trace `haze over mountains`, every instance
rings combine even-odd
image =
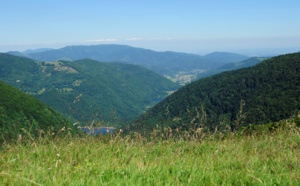
[[[248,56],[223,52],[216,52],[203,56],[193,54],[174,52],[166,51],[168,52],[157,52],[152,50],[122,45],[92,45],[90,46],[68,46],[63,48],[43,51],[36,51],[28,53],[13,52],[9,52],[10,54],[23,56],[42,61],[52,61],[65,60],[72,61],[87,58],[104,62],[119,62],[140,65],[176,81],[176,75],[186,75],[191,74],[196,75],[201,72],[217,68],[227,63],[242,61],[249,58]]]
[[[215,69],[208,70],[202,73],[197,74],[196,79],[200,79],[206,77],[212,76],[212,75],[220,73],[226,71],[236,70],[241,68],[245,68],[248,67],[253,66],[268,58],[264,57],[254,57],[238,62],[233,62],[227,63]]]

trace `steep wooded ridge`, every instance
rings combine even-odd
[[[300,110],[300,53],[295,53],[280,56],[268,59],[252,67],[226,72],[196,81],[182,88],[159,103],[137,119],[135,123],[127,127],[131,130],[149,131],[158,126],[187,129],[202,127],[209,130],[222,129],[229,129],[234,130],[242,126],[246,126],[250,124],[262,124],[287,118]]]
[[[180,72],[189,72],[196,69],[207,70],[218,67],[226,63],[242,61],[248,58],[247,56],[229,53],[222,53],[218,52],[203,56],[193,54],[174,52],[159,52],[147,49],[139,48],[123,45],[110,45],[105,45],[77,46],[68,46],[60,49],[50,50],[42,52],[25,53],[11,52],[15,55],[24,55],[31,58],[42,61],[49,61],[68,60],[72,61],[87,58],[104,62],[114,62],[118,61],[123,63],[136,64],[145,67],[162,75],[172,76]]]
[[[68,128],[73,129],[73,126],[61,115],[40,101],[33,97],[24,93],[17,89],[1,81],[0,82],[0,131],[1,137],[0,142],[4,140],[15,138],[20,134],[24,134],[23,128],[32,135],[37,135],[41,129],[45,132],[56,132],[60,130],[64,127]]]
[[[103,63],[89,59],[85,59],[72,62],[63,61],[57,62],[40,62],[27,58],[0,53],[0,79],[9,84],[25,92],[34,96],[40,100],[71,119],[79,120],[83,122],[101,118],[107,120],[114,118],[118,118],[122,121],[133,119],[155,104],[159,100],[163,99],[168,95],[168,91],[173,91],[177,89],[178,85],[160,75],[149,70],[136,65],[113,63]]]

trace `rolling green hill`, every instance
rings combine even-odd
[[[41,129],[46,132],[50,131],[56,133],[64,127],[68,128],[73,129],[73,127],[64,117],[53,110],[35,98],[20,91],[7,84],[0,81],[0,135],[0,142],[14,138],[15,138],[20,134],[24,134],[23,128],[32,135],[37,135]]]
[[[27,93],[32,95],[61,113],[71,119],[78,120],[83,122],[101,118],[105,120],[109,120],[115,118],[122,120],[129,120],[139,115],[155,104],[159,100],[165,98],[169,93],[169,91],[173,91],[177,89],[178,85],[163,77],[151,71],[136,65],[123,64],[117,63],[103,63],[89,59],[85,59],[72,62],[63,61],[57,62],[39,62],[26,58],[13,56],[6,54],[0,54],[0,79],[13,86]]]
[[[191,129],[202,127],[208,130],[223,129],[228,129],[235,130],[242,126],[246,126],[250,124],[262,124],[287,118],[300,109],[300,53],[295,53],[281,56],[268,59],[252,67],[226,72],[196,81],[182,88],[155,106],[138,118],[136,122],[128,127],[131,130],[151,130],[157,126],[165,126],[173,128]]]
[[[216,68],[226,63],[242,61],[249,57],[230,53],[213,53],[209,55],[203,56],[193,54],[174,52],[157,52],[152,50],[132,47],[124,45],[93,45],[91,46],[69,46],[59,49],[46,51],[42,52],[28,53],[26,55],[34,59],[44,61],[49,61],[68,60],[72,61],[87,58],[99,61],[108,62],[113,62],[117,61],[130,64],[136,64],[147,68],[160,74],[173,77],[181,72],[188,73],[194,70],[207,70]]]

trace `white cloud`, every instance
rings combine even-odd
[[[116,42],[119,40],[115,38],[102,38],[104,39],[99,39],[87,40],[84,42]]]
[[[131,41],[165,41],[174,40],[171,38],[142,38],[136,37],[133,37],[124,39],[108,38],[103,38],[97,39],[85,40],[84,42],[94,43],[109,42],[114,42]]]
[[[173,38],[143,38],[134,37],[125,39],[127,41],[143,41],[141,40],[146,41],[164,41],[173,40]]]
[[[148,40],[156,41],[160,41],[173,40],[173,38],[149,38]]]
[[[124,40],[128,41],[136,41],[145,40],[142,38],[129,38]]]

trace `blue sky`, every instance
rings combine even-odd
[[[177,0],[76,0],[2,0],[0,8],[0,53],[12,50],[21,50],[40,48],[59,48],[68,45],[124,44],[161,51],[169,50],[203,54],[215,51],[226,51],[244,53],[258,53],[264,50],[300,50],[300,0],[294,0]]]

